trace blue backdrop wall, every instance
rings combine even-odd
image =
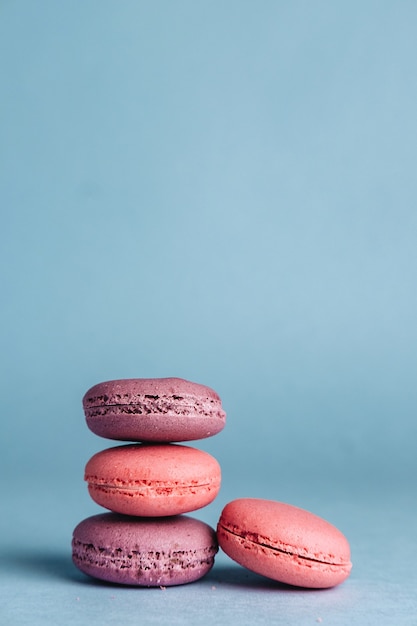
[[[225,480],[261,482],[266,473],[298,480],[332,478],[355,486],[362,481],[403,480],[415,472],[417,339],[416,159],[417,155],[415,22],[416,3],[348,2],[109,2],[57,3],[42,1],[0,3],[1,139],[0,145],[1,275],[0,335],[3,435],[0,441],[3,475],[47,474],[52,466],[59,475],[78,482],[89,453],[107,445],[86,431],[80,400],[88,387],[105,379],[128,377],[180,376],[212,386],[220,393],[229,416],[226,431],[216,439],[200,443],[221,460]]]

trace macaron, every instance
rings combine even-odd
[[[186,516],[152,519],[147,519],[124,516],[111,513],[104,513],[87,518],[74,529],[72,543],[72,559],[77,568],[86,574],[101,580],[125,585],[148,586],[161,586],[180,585],[198,580],[208,572],[213,565],[218,546],[214,530],[202,521]]]
[[[221,514],[217,528],[218,542],[223,551],[235,561],[250,570],[282,583],[309,588],[325,588],[332,587],[344,581],[351,572],[350,549],[347,539],[335,526],[310,512],[291,505],[275,501],[251,498],[233,500],[225,506]]]
[[[178,444],[128,444],[103,450],[95,454],[86,464],[85,477],[91,497],[98,504],[115,512],[130,515],[150,517],[175,515],[196,510],[205,506],[212,502],[219,492],[221,480],[221,472],[219,464],[216,459],[206,452],[192,447]]]
[[[102,437],[116,440],[142,442],[179,442],[203,439],[217,434],[224,428],[226,415],[219,396],[215,391],[206,386],[178,378],[157,378],[155,379],[135,379],[115,380],[97,384],[87,391],[83,399],[83,406],[87,424],[91,431]]]

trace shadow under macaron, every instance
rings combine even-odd
[[[226,587],[234,587],[248,590],[250,589],[258,591],[271,591],[291,593],[322,593],[326,589],[318,589],[298,587],[275,581],[266,577],[251,571],[237,564],[224,564],[222,563],[214,566],[204,579],[217,588]]]
[[[75,568],[69,551],[56,552],[44,551],[39,549],[33,550],[10,550],[2,554],[2,562],[5,566],[10,574],[14,573],[20,575],[30,578],[36,578],[37,581],[48,580],[52,578],[75,582],[80,582],[84,580],[85,576]]]

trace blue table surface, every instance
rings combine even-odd
[[[100,510],[89,499],[84,487],[75,481],[67,485],[52,481],[41,488],[33,488],[28,485],[3,485],[3,501],[8,503],[1,518],[2,536],[0,568],[1,584],[0,622],[18,626],[26,624],[62,624],[83,625],[91,622],[109,624],[160,624],[169,622],[173,624],[319,624],[417,624],[417,542],[415,536],[417,516],[416,500],[410,488],[396,485],[339,490],[327,489],[313,495],[306,485],[287,487],[281,491],[284,500],[299,504],[324,516],[342,529],[351,543],[353,568],[350,578],[340,586],[327,590],[304,590],[284,586],[245,570],[220,552],[210,573],[200,581],[188,585],[164,588],[128,588],[102,583],[86,577],[74,567],[71,560],[70,544],[72,530],[81,519]],[[234,497],[231,485],[222,490],[216,501],[193,515],[214,525],[224,503]],[[267,495],[268,487],[264,487],[261,495]]]

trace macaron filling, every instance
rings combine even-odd
[[[267,538],[253,533],[241,531],[234,527],[229,527],[220,521],[219,529],[232,536],[235,537],[243,543],[248,543],[254,546],[268,550],[296,560],[308,567],[315,566],[313,564],[329,566],[333,568],[341,568],[345,571],[350,571],[352,562],[348,561],[338,560],[336,556],[328,554],[311,554],[306,549],[302,550],[296,547],[274,542]]]
[[[92,567],[107,570],[130,570],[131,573],[139,582],[141,578],[146,577],[148,585],[153,573],[156,584],[161,584],[161,575],[165,583],[183,570],[191,570],[203,567],[210,569],[213,564],[218,548],[215,544],[206,548],[187,550],[160,550],[142,551],[138,549],[124,549],[101,545],[96,546],[90,542],[86,543],[74,538],[72,543],[73,561],[83,570]]]
[[[128,491],[136,492],[138,495],[143,494],[144,496],[155,495],[166,495],[172,492],[192,493],[197,489],[199,490],[205,487],[210,488],[214,482],[200,482],[196,481],[191,484],[183,484],[179,482],[154,481],[142,480],[135,480],[134,483],[128,483],[116,480],[112,483],[101,481],[97,478],[93,478],[86,476],[85,480],[88,482],[89,487],[97,489],[110,490],[123,492]]]
[[[109,413],[115,414],[142,415],[161,414],[174,413],[180,415],[190,415],[217,416],[220,420],[225,420],[225,412],[220,406],[220,400],[216,400],[209,398],[202,400],[192,396],[182,395],[161,396],[148,394],[138,395],[124,394],[126,395],[116,394],[109,397],[107,394],[100,396],[85,398],[84,403],[85,414],[87,418],[101,417]]]

